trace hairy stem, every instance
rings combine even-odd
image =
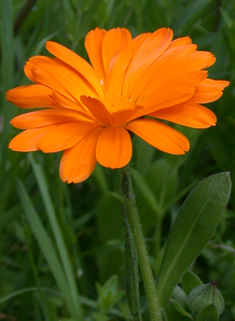
[[[132,233],[136,246],[140,268],[143,280],[147,298],[149,307],[150,316],[152,321],[162,321],[161,309],[159,303],[159,299],[157,295],[152,272],[149,261],[148,256],[147,250],[137,209],[135,199],[131,178],[130,170],[128,165],[120,169],[121,183],[121,192],[124,198],[125,202],[125,210],[131,229]]]

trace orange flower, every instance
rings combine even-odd
[[[47,50],[57,58],[38,56],[30,58],[25,67],[25,74],[34,84],[18,87],[7,92],[7,100],[22,108],[45,108],[17,116],[10,122],[14,127],[25,130],[11,140],[9,147],[13,150],[23,152],[41,150],[46,153],[64,150],[60,165],[60,176],[63,181],[78,183],[89,177],[98,162],[105,167],[120,168],[124,166],[130,161],[132,153],[131,131],[159,150],[173,154],[183,154],[189,150],[189,143],[186,137],[171,127],[155,119],[160,119],[190,127],[203,128],[215,125],[216,117],[213,112],[201,105],[218,99],[222,94],[223,89],[228,85],[227,81],[207,79],[208,74],[205,69],[215,63],[215,58],[210,52],[196,51],[196,45],[191,43],[191,39],[187,37],[172,40],[173,34],[172,30],[163,28],[151,33],[141,34],[133,39],[129,31],[123,28],[112,29],[108,31],[96,28],[88,33],[85,40],[85,46],[90,59],[91,65],[75,53],[57,43],[49,41],[46,45]]]

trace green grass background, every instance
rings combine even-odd
[[[189,35],[200,50],[209,50],[217,57],[216,63],[209,70],[209,77],[216,79],[226,79],[231,81],[222,98],[209,106],[218,116],[218,126],[205,130],[196,130],[175,126],[189,138],[192,149],[184,156],[174,156],[163,154],[135,137],[133,158],[131,162],[138,205],[154,273],[158,271],[162,250],[172,223],[179,207],[192,187],[211,174],[223,171],[230,171],[233,183],[235,179],[235,4],[234,0],[86,0],[0,0],[1,33],[0,88],[1,100],[0,115],[0,320],[69,320],[82,318],[79,300],[83,307],[86,320],[128,320],[126,304],[122,300],[106,318],[97,294],[96,282],[103,284],[114,274],[119,276],[119,290],[124,288],[122,200],[119,193],[119,171],[106,169],[98,166],[90,178],[82,184],[68,185],[60,181],[58,171],[61,154],[43,154],[39,152],[28,154],[8,151],[8,143],[18,132],[9,125],[9,120],[21,111],[5,100],[5,92],[10,88],[29,83],[23,73],[23,66],[29,57],[40,54],[48,54],[45,49],[45,40],[54,40],[72,49],[87,59],[83,40],[89,30],[98,27],[107,29],[118,26],[128,28],[134,36],[147,31],[153,31],[161,27],[173,28],[175,38]],[[222,321],[235,321],[235,196],[233,191],[229,205],[214,237],[191,268],[205,283],[215,280],[222,292],[226,302],[225,311],[221,317]],[[161,220],[156,212],[156,203],[161,209]]]

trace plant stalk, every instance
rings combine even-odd
[[[134,239],[136,246],[140,268],[143,280],[147,298],[151,320],[154,321],[162,321],[162,317],[161,310],[159,303],[159,299],[157,295],[154,281],[152,271],[151,269],[146,246],[138,213],[136,205],[135,196],[133,189],[130,171],[128,164],[126,166],[120,169],[121,183],[121,192],[124,198],[125,202],[125,210],[131,229]]]

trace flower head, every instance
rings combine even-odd
[[[186,137],[158,119],[195,128],[206,128],[216,124],[216,115],[201,104],[217,100],[222,94],[223,89],[228,85],[227,81],[209,79],[205,69],[215,63],[215,58],[210,52],[198,51],[188,36],[174,40],[172,30],[163,28],[151,33],[143,33],[133,39],[129,31],[123,28],[112,29],[108,31],[96,28],[88,33],[85,40],[85,45],[91,64],[73,52],[59,44],[51,41],[46,43],[46,48],[55,58],[37,56],[30,58],[25,67],[25,74],[34,84],[15,88],[7,92],[7,99],[21,108],[42,108],[15,117],[11,122],[14,127],[25,130],[11,140],[9,147],[13,150],[23,152],[41,150],[46,153],[64,150],[60,165],[60,176],[63,181],[78,183],[89,177],[98,162],[105,167],[120,168],[124,166],[130,161],[132,154],[132,144],[130,133],[134,133],[159,150],[172,154],[183,154],[189,150],[189,143]]]

